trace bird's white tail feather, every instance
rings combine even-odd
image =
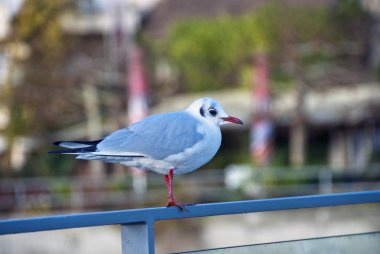
[[[84,148],[89,147],[94,145],[80,143],[78,142],[67,141],[63,141],[59,143],[58,146],[68,148],[74,149],[77,148]]]

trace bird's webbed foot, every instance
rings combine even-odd
[[[177,201],[174,197],[170,197],[167,202],[166,207],[172,207],[174,206],[179,208],[180,210],[188,212],[188,211],[185,206],[188,205],[192,205],[190,204],[182,203]]]

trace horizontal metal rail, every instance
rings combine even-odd
[[[76,214],[32,218],[4,220],[0,221],[0,235],[52,230],[98,226],[113,225],[118,224],[122,225],[122,239],[123,253],[154,253],[154,225],[155,221],[178,219],[223,215],[240,214],[247,213],[296,209],[334,206],[355,204],[376,203],[380,202],[380,190],[372,191],[332,194],[290,197],[232,202],[203,204],[187,206],[187,211],[180,210],[174,207],[170,208],[163,207],[140,209]],[[138,242],[139,246],[135,246]]]

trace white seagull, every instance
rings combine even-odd
[[[219,102],[210,98],[199,98],[183,111],[170,113],[152,115],[123,129],[118,130],[99,140],[93,141],[57,141],[53,144],[70,149],[49,151],[50,153],[69,154],[75,154],[77,159],[92,160],[99,160],[111,163],[115,163],[163,174],[169,194],[167,206],[176,206],[181,209],[185,209],[183,204],[176,201],[173,192],[173,174],[184,174],[195,170],[211,160],[218,150],[221,144],[221,133],[220,126],[228,123],[243,124],[240,119],[227,115]]]

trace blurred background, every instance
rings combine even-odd
[[[75,160],[72,156],[46,154],[57,140],[94,140],[154,113],[182,110],[197,98],[206,96],[218,99],[228,113],[243,120],[244,126],[225,126],[222,146],[215,158],[199,170],[174,179],[177,199],[193,203],[215,202],[300,195],[380,189],[380,0],[279,0],[275,1],[249,0],[0,0],[0,219],[90,211],[98,211],[163,206],[168,196],[162,175],[147,173],[117,165]],[[156,224],[158,253],[164,252],[293,239],[333,234],[379,230],[380,206],[372,205],[364,207],[266,213],[242,217],[189,220]],[[22,245],[16,236],[0,237],[0,253],[74,253],[120,252],[119,229],[115,227],[95,229],[68,230],[23,235]],[[297,220],[292,226],[282,224],[292,218]],[[184,235],[175,244],[172,239],[180,234]],[[99,239],[97,246],[90,240]]]

